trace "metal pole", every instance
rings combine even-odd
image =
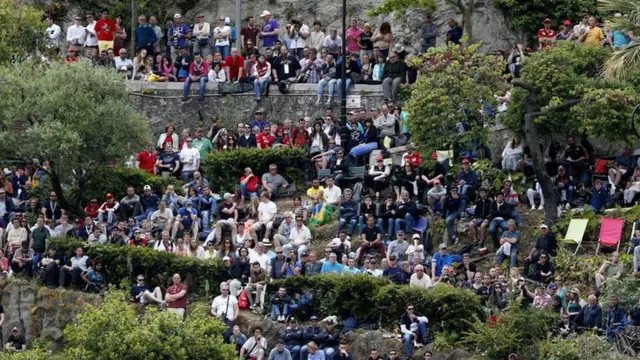
[[[236,0],[235,3],[235,27],[237,36],[238,44],[234,46],[240,50],[242,49],[242,44],[241,39],[240,32],[242,28],[242,0]]]
[[[130,44],[131,48],[130,52],[132,58],[136,55],[135,32],[137,21],[136,8],[135,4],[136,0],[130,0],[131,2],[131,10],[130,39]],[[116,56],[118,56],[117,53]]]
[[[346,59],[347,55],[346,40],[346,19],[347,13],[346,4],[346,0],[343,0],[342,15],[342,58],[341,81],[341,91],[344,97],[340,99],[341,109],[341,115],[342,125],[347,124],[346,96]]]

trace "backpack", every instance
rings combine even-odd
[[[238,297],[238,305],[240,310],[245,310],[249,308],[248,300],[248,296],[245,290],[243,288],[240,293]]]

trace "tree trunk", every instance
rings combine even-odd
[[[543,196],[545,201],[544,209],[545,217],[547,224],[552,224],[558,219],[557,200],[556,192],[552,181],[548,174],[544,165],[544,160],[540,146],[540,141],[535,124],[536,116],[527,109],[527,115],[525,117],[525,139],[530,148],[534,173],[541,186],[542,192],[541,196]],[[528,108],[533,105],[531,93],[527,100],[527,108]],[[531,100],[531,105],[529,103]]]
[[[470,1],[464,8],[462,12],[464,27],[464,32],[468,35],[469,39],[468,40],[468,44],[473,44],[473,15],[475,8],[474,1]]]
[[[66,197],[62,186],[60,178],[58,174],[54,169],[54,163],[50,161],[51,169],[49,174],[51,181],[52,189],[57,195],[58,200],[61,208],[66,210],[77,217],[82,218],[84,214],[82,207],[77,204],[71,204]]]

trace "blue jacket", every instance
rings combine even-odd
[[[140,49],[147,46],[149,44],[153,45],[157,41],[157,37],[152,27],[147,24],[142,25],[138,25],[135,32],[136,49]]]
[[[462,203],[465,202],[466,204],[467,199],[465,195],[459,194],[457,199],[455,199],[450,195],[445,198],[445,201],[443,206],[445,214],[445,215],[449,215],[454,213],[457,212],[461,212],[465,210],[460,208]]]
[[[469,169],[468,173],[465,173],[464,170],[460,170],[460,171],[457,176],[457,181],[464,180],[466,185],[475,186],[478,182],[478,178],[477,174],[474,170],[470,169]]]
[[[574,320],[577,325],[588,328],[598,327],[599,329],[602,325],[602,309],[600,305],[596,305],[593,309],[587,303],[580,311],[576,316]]]
[[[597,211],[599,211],[605,208],[608,198],[608,193],[605,187],[601,187],[600,191],[599,191],[594,188],[592,194],[590,205]]]
[[[160,198],[155,194],[150,194],[152,195],[148,198],[144,194],[140,196],[140,203],[143,209],[143,211],[147,211],[150,210],[154,211],[158,210]]]
[[[217,202],[212,194],[208,197],[203,194],[197,196],[200,198],[201,211],[209,211],[210,215],[214,215],[214,217],[217,213]]]

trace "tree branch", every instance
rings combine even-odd
[[[534,86],[527,83],[525,83],[519,80],[513,80],[511,83],[513,86],[522,88],[529,91],[529,92],[533,91],[534,93],[536,89]]]
[[[531,117],[536,118],[545,115],[552,112],[561,111],[565,110],[577,104],[582,100],[580,99],[573,99],[565,102],[559,105],[547,108],[547,109],[532,113],[529,113],[525,115]]]

